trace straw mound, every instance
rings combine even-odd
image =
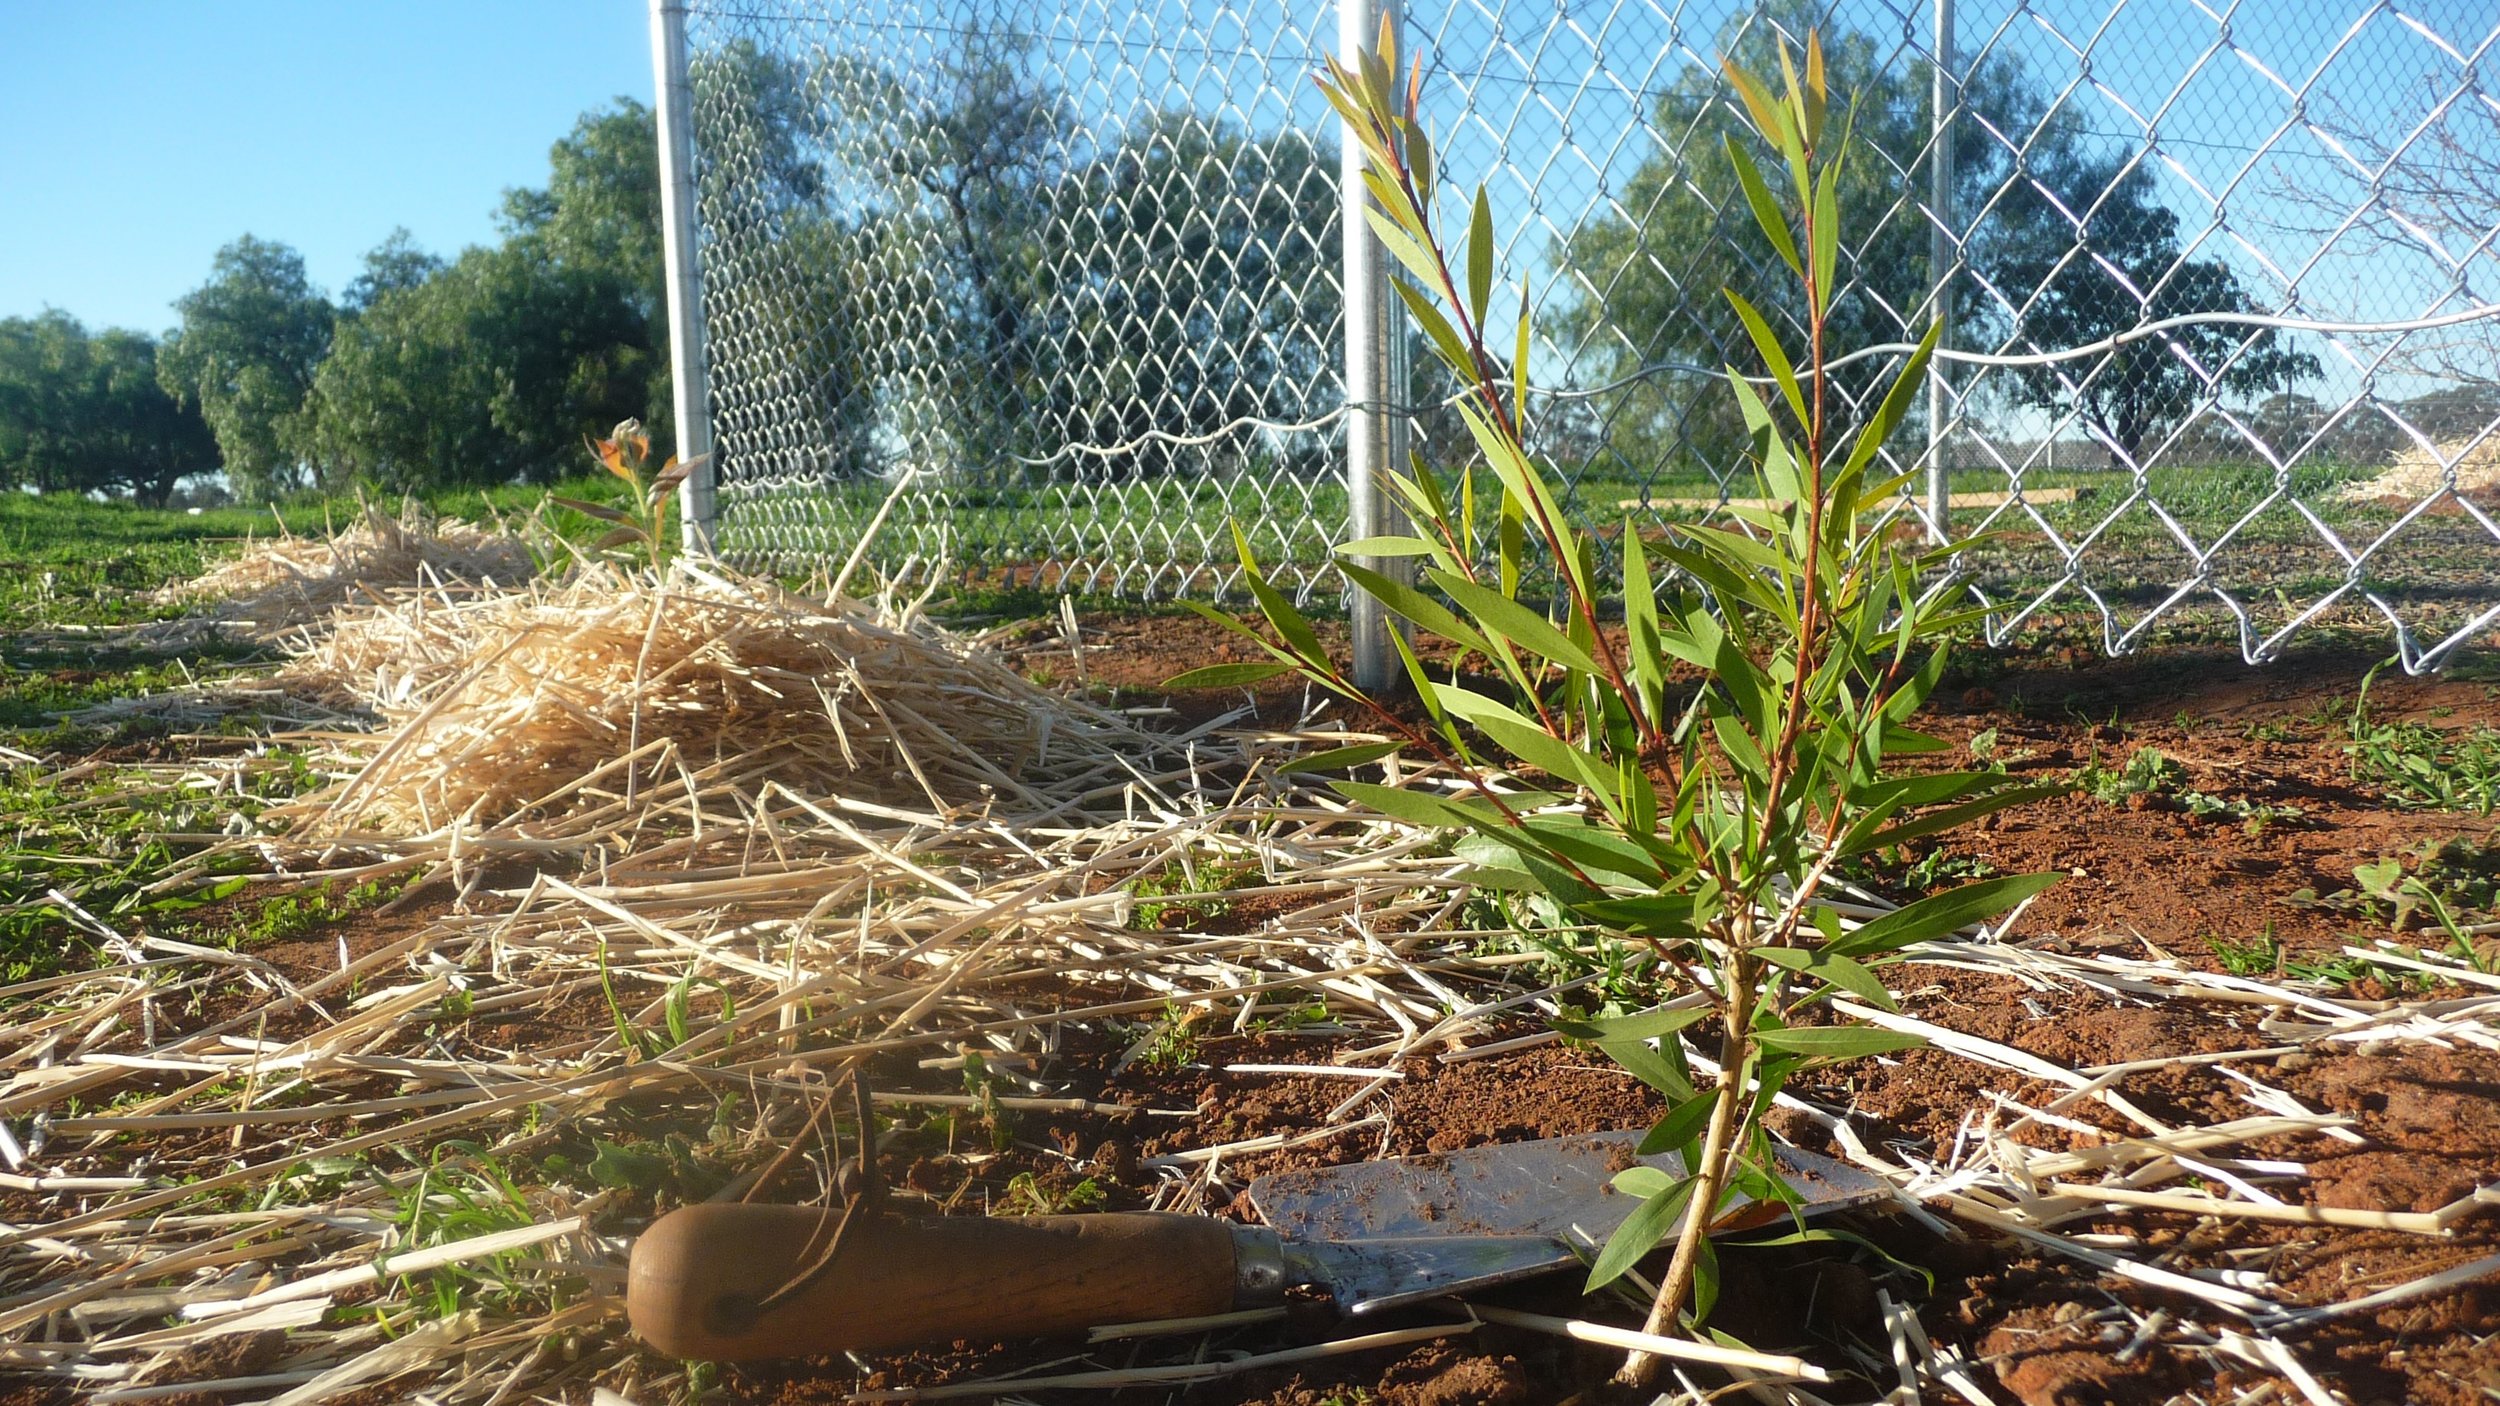
[[[383,720],[380,737],[344,740],[356,775],[306,804],[312,823],[299,837],[479,835],[527,819],[530,836],[590,839],[674,809],[699,832],[713,817],[731,824],[770,782],[795,792],[947,810],[999,801],[1022,813],[1047,812],[1126,777],[1124,758],[1151,754],[1159,744],[1118,717],[1034,686],[997,658],[924,623],[910,629],[859,603],[830,604],[684,564],[665,577],[591,564],[561,582],[456,601],[420,592],[348,612],[280,672],[279,682],[338,706],[365,707]]]
[[[208,599],[207,618],[266,642],[326,621],[341,607],[369,600],[376,592],[421,587],[512,587],[529,581],[536,573],[531,553],[518,535],[453,519],[434,519],[411,500],[395,515],[366,502],[360,520],[332,538],[318,539],[290,534],[249,544],[239,556],[221,563],[194,581],[159,592],[160,603]]]
[[[2469,492],[2500,488],[2500,435],[2493,435],[2471,445],[2461,440],[2438,444],[2435,453],[2411,445],[2397,455],[2388,468],[2371,478],[2342,486],[2335,495],[2340,501],[2361,502],[2395,499],[2411,505],[2442,490],[2448,464],[2454,464],[2457,490]]]

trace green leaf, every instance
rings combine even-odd
[[[1418,537],[1402,535],[1363,538],[1341,544],[1334,549],[1339,554],[1352,557],[1395,558],[1432,556],[1441,550],[1436,544]]]
[[[1426,333],[1443,362],[1460,376],[1472,380],[1476,373],[1474,360],[1460,334],[1447,317],[1417,286],[1404,280],[1392,279],[1390,283],[1414,320]]]
[[[1565,783],[1589,786],[1593,790],[1604,790],[1607,779],[1585,750],[1559,739],[1500,704],[1464,688],[1445,684],[1434,684],[1434,697],[1447,712],[1471,722],[1518,761],[1541,769]]]
[[[1429,284],[1438,282],[1439,271],[1437,262],[1383,208],[1367,207],[1365,212],[1371,227],[1386,249],[1417,278]]]
[[[599,520],[638,528],[636,521],[631,515],[617,508],[567,497],[550,495],[548,500],[551,504],[590,516]]]
[[[1696,1325],[1705,1322],[1716,1305],[1720,1290],[1721,1279],[1715,1240],[1705,1235],[1698,1243],[1694,1269],[1691,1316]],[[1710,1332],[1714,1340],[1730,1337],[1712,1328]],[[1731,1342],[1726,1345],[1746,1348],[1742,1342]]]
[[[1666,872],[1660,853],[1672,847],[1645,832],[1632,832],[1574,817],[1539,817],[1527,819],[1520,832],[1558,856],[1597,874],[1618,878],[1627,884],[1648,889],[1661,881]]]
[[[1772,1237],[1760,1238],[1749,1234],[1732,1242],[1747,1247],[1768,1248],[1817,1243],[1845,1243],[1869,1251],[1890,1265],[1914,1275],[1924,1281],[1931,1294],[1936,1282],[1933,1272],[1908,1260],[1901,1259],[1866,1237],[1846,1230],[1829,1227],[1812,1227],[1800,1230],[1793,1229]]]
[[[1925,1043],[1921,1037],[1905,1033],[1859,1026],[1803,1027],[1761,1030],[1754,1033],[1755,1042],[1764,1048],[1818,1058],[1841,1059],[1861,1057],[1915,1047]]]
[[[1857,995],[1885,1010],[1895,1010],[1895,999],[1869,969],[1845,955],[1830,951],[1789,948],[1756,948],[1756,955],[1784,969],[1810,976]]]
[[[1690,1098],[1694,1092],[1688,1076],[1682,1067],[1680,1046],[1672,1054],[1639,1039],[1599,1042],[1597,1048],[1611,1060],[1645,1084],[1672,1099]]]
[[[1944,739],[1893,724],[1887,723],[1882,732],[1882,746],[1887,754],[1917,755],[1951,750],[1952,744]]]
[[[1273,648],[1255,629],[1230,613],[1202,601],[1182,599],[1179,604],[1233,634]]]
[[[1945,935],[2006,909],[2056,883],[2064,875],[2054,872],[2040,872],[1985,880],[1929,896],[1873,920],[1826,949],[1848,955],[1889,951]]]
[[[1931,322],[1912,355],[1886,393],[1875,416],[1866,423],[1853,445],[1842,470],[1843,475],[1854,477],[1861,472],[1902,423],[1923,384],[1923,374],[1942,332],[1941,322]]]
[[[1678,1230],[1685,1209],[1698,1184],[1698,1177],[1687,1176],[1648,1198],[1617,1229],[1600,1252],[1583,1290],[1592,1293],[1617,1279]]]
[[[1226,663],[1206,666],[1186,671],[1165,681],[1163,688],[1173,691],[1240,687],[1261,682],[1294,671],[1294,666],[1278,661]]]
[[[1827,83],[1824,58],[1817,29],[1808,28],[1806,39],[1805,105],[1808,142],[1819,142],[1823,128],[1827,101]]]
[[[1476,191],[1468,239],[1468,263],[1469,297],[1473,321],[1481,328],[1489,305],[1493,271],[1494,237],[1492,216],[1486,189],[1480,184]],[[1524,374],[1524,367],[1516,367],[1513,374]]]
[[[1854,833],[1842,847],[1844,854],[1855,854],[1958,827],[1983,816],[2016,805],[2069,793],[2072,788],[2063,784],[2042,784],[2007,788],[1979,798],[1929,812],[1861,837]]]
[[[1764,363],[1801,426],[1812,424],[1806,400],[1788,356],[1766,321],[1754,306],[1731,287],[1722,291],[1738,314]]]
[[[1524,432],[1528,421],[1525,408],[1530,347],[1531,323],[1529,289],[1528,281],[1523,277],[1520,290],[1520,308],[1517,322],[1515,354],[1510,366],[1514,405],[1514,421]]]
[[[1481,654],[1492,654],[1492,644],[1438,601],[1412,586],[1348,561],[1339,568],[1360,587],[1392,611],[1433,634]]]
[[[1583,1021],[1559,1019],[1552,1022],[1554,1028],[1569,1037],[1595,1043],[1611,1041],[1653,1039],[1677,1032],[1699,1022],[1711,1013],[1705,1005],[1681,1009],[1661,1008],[1624,1016],[1601,1018]]]
[[[1381,814],[1426,827],[1456,829],[1473,829],[1468,816],[1448,801],[1419,791],[1376,784],[1341,781],[1332,786],[1338,793]]]
[[[1397,740],[1346,746],[1298,757],[1276,769],[1277,775],[1290,775],[1352,767],[1383,758],[1398,751],[1406,744]]]
[[[1656,1167],[1638,1164],[1616,1173],[1609,1183],[1616,1193],[1646,1199],[1671,1188],[1679,1178]]]
[[[1587,675],[1602,676],[1602,671],[1589,653],[1558,630],[1543,615],[1495,591],[1436,568],[1427,572],[1428,577],[1488,630],[1515,643],[1532,653]]]
[[[648,1190],[658,1188],[667,1176],[668,1164],[663,1157],[605,1140],[594,1140],[595,1154],[587,1169],[594,1180],[603,1187],[621,1190]]]
[[[1840,153],[1836,152],[1823,167],[1814,197],[1815,216],[1811,233],[1816,297],[1820,308],[1828,310],[1837,291],[1835,287],[1839,226],[1836,183],[1842,164]]]
[[[1243,579],[1268,622],[1285,641],[1289,648],[1302,659],[1325,666],[1327,654],[1314,629],[1289,599],[1269,585],[1260,571],[1246,535],[1235,521],[1230,525],[1243,571]]]
[[[1711,718],[1713,732],[1728,760],[1753,782],[1767,781],[1769,764],[1763,752],[1740,719],[1729,713],[1716,713]]]
[[[1624,609],[1634,684],[1639,692],[1639,715],[1657,727],[1664,711],[1669,679],[1662,645],[1656,597],[1636,519],[1626,516],[1623,529]]]
[[[1518,863],[1515,848],[1480,833],[1470,833],[1459,840],[1453,849],[1454,857],[1471,867],[1464,876],[1467,882],[1481,890],[1542,892],[1542,888],[1529,871]]]
[[[1683,1149],[1703,1130],[1716,1106],[1721,1091],[1716,1085],[1678,1104],[1651,1126],[1636,1148],[1638,1155],[1650,1157],[1671,1149]]]
[[[1590,919],[1630,935],[1667,943],[1692,941],[1701,934],[1694,924],[1693,904],[1689,897],[1679,894],[1604,899],[1581,910]]]
[[[1756,164],[1731,133],[1723,138],[1733,167],[1758,224],[1784,262],[1802,279],[1804,272],[1785,217],[1764,181]]]
[[[1726,76],[1744,104],[1757,130],[1777,149],[1785,155],[1794,142],[1786,111],[1755,79],[1731,62],[1725,66]]]

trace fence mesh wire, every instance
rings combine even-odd
[[[1837,333],[1847,346],[1892,347],[1949,314],[1954,355],[1898,467],[1941,464],[1953,506],[1942,523],[1992,607],[1996,637],[2051,619],[2090,630],[2110,650],[2219,628],[2256,661],[2311,625],[2393,626],[2408,669],[2437,665],[2500,618],[2500,320],[2487,319],[2500,278],[2500,19],[2480,0],[2233,5],[2224,0],[1950,0],[1952,45],[1939,70],[1935,0],[1407,0],[1404,32],[1425,57],[1424,105],[1452,180],[1488,183],[1508,274],[1530,288],[1535,438],[1587,520],[1647,531],[1749,492],[1741,425],[1721,375],[1753,361],[1722,286],[1794,321],[1783,280],[1733,192],[1723,142],[1748,139],[1717,72],[1720,55],[1775,67],[1772,45],[1820,25],[1854,109]],[[883,571],[1141,596],[1220,592],[1232,581],[1232,523],[1304,590],[1333,586],[1326,552],[1345,536],[1337,132],[1310,76],[1336,38],[1335,6],[1242,0],[692,0],[689,16],[701,254],[724,551],[784,571],[840,561],[900,481],[873,551]],[[1405,401],[1428,457],[1454,463],[1464,444],[1424,355]],[[1899,364],[1880,349],[1842,371],[1841,396],[1858,406]]]

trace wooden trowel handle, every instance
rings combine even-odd
[[[852,1227],[837,1266],[797,1298],[759,1317],[751,1308],[817,1260],[839,1214],[792,1206],[712,1204],[684,1208],[661,1218],[639,1238],[632,1253],[626,1306],[634,1332],[662,1353],[688,1359],[738,1361],[910,1346],[954,1340],[1051,1336],[1104,1324],[1221,1313],[1235,1306],[1237,1271],[1233,1229],[1209,1217],[1156,1213],[1093,1214],[1030,1218],[870,1218]]]

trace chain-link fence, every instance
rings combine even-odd
[[[1788,304],[1726,168],[1725,139],[1749,140],[1719,76],[1720,55],[1776,68],[1771,46],[1820,25],[1837,89],[1855,95],[1838,335],[1867,352],[1839,380],[1854,404],[1898,366],[1898,346],[1944,316],[1951,350],[1905,451],[1934,481],[1905,506],[1958,540],[1990,533],[1965,559],[2006,633],[2055,616],[2123,650],[2202,621],[2263,659],[2303,626],[2358,618],[2397,631],[2408,668],[2434,665],[2500,618],[2500,321],[2487,318],[2500,277],[2500,19],[2486,2],[2142,0],[1404,0],[1444,171],[1489,186],[1507,272],[1532,288],[1533,436],[1589,519],[1646,531],[1748,492],[1742,427],[1720,375],[1752,360],[1723,286],[1783,316]],[[689,0],[687,66],[722,550],[782,570],[840,561],[897,487],[873,551],[882,570],[1135,595],[1217,592],[1231,581],[1231,523],[1306,589],[1331,584],[1326,552],[1346,535],[1345,449],[1348,407],[1338,132],[1310,77],[1339,39],[1338,2],[1300,0]],[[1460,449],[1445,383],[1398,368],[1386,383],[1428,457]]]

